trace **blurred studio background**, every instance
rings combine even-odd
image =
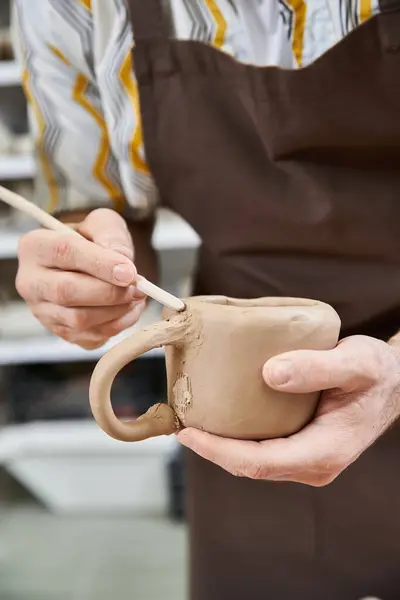
[[[123,444],[111,440],[100,431],[91,416],[88,401],[88,385],[91,372],[103,351],[87,352],[53,337],[31,315],[15,291],[16,259],[19,236],[34,225],[0,203],[0,600],[103,600],[133,598],[137,600],[184,600],[186,596],[186,535],[184,505],[185,480],[176,439],[160,438],[137,444]],[[28,128],[26,101],[21,86],[21,72],[12,50],[10,0],[0,0],[0,183],[28,198],[32,197],[35,174],[35,160]],[[154,244],[160,254],[163,286],[178,295],[188,294],[198,240],[191,229],[171,213],[160,212],[154,236]],[[114,406],[121,417],[136,417],[154,403],[165,400],[165,375],[162,351],[154,351],[123,371],[114,388]],[[151,304],[139,326],[160,319],[159,307]]]

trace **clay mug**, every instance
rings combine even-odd
[[[194,427],[220,436],[246,440],[260,440],[288,436],[302,429],[312,419],[321,393],[293,394],[274,391],[267,386],[262,377],[262,369],[265,362],[273,356],[296,349],[328,350],[337,346],[340,328],[340,319],[335,310],[325,303],[305,299],[267,298],[252,300],[239,300],[223,297],[196,297],[186,300],[186,310],[178,314],[164,308],[162,321],[146,328],[115,346],[100,359],[92,375],[90,387],[90,401],[93,414],[100,427],[113,438],[123,441],[137,441],[156,436],[173,434],[183,427]],[[168,388],[168,404],[156,404],[144,415],[131,422],[122,422],[115,416],[110,397],[113,381],[123,367],[151,349],[165,345]]]

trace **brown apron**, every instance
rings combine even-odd
[[[163,203],[183,216],[203,238],[194,293],[253,297],[279,295],[317,298],[333,305],[343,318],[343,335],[358,332],[386,339],[400,328],[400,0],[381,1],[382,13],[355,30],[312,65],[300,70],[250,67],[203,43],[173,40],[160,0],[129,0],[136,44],[133,53],[140,93],[146,154]],[[191,600],[353,600],[374,595],[384,600],[400,600],[400,429],[396,426],[333,484],[324,489],[235,478],[190,453],[188,457],[188,491],[191,549]]]

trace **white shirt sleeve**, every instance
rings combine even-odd
[[[14,14],[14,35],[23,72],[23,84],[28,101],[30,121],[35,142],[37,163],[36,202],[51,213],[95,208],[107,206],[134,218],[144,216],[151,208],[139,198],[135,206],[135,194],[129,194],[121,179],[121,166],[113,151],[96,76],[93,55],[93,19],[89,3],[81,0],[54,2],[50,0],[16,0]]]

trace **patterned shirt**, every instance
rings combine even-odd
[[[50,212],[111,206],[133,218],[143,218],[157,206],[157,192],[146,163],[141,124],[138,89],[130,55],[134,40],[125,0],[15,0],[14,20],[16,45],[23,70],[23,84],[29,103],[29,114],[36,143],[38,164],[37,201]],[[175,37],[200,41],[212,45],[242,62],[259,66],[275,66],[297,69],[307,66],[336,44],[355,28],[379,12],[379,0],[169,0]]]

